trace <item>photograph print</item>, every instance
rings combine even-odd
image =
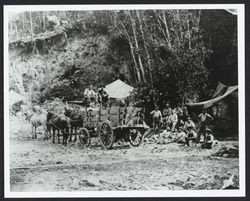
[[[104,6],[51,6],[4,6],[5,23],[5,47],[4,51],[5,97],[5,197],[68,197],[146,196],[212,196],[210,190],[216,195],[244,195],[244,153],[244,107],[242,103],[244,96],[244,66],[242,61],[244,20],[244,5],[225,5],[199,6],[195,5],[157,6],[114,5]]]

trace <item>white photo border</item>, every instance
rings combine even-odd
[[[165,4],[127,4],[113,5],[109,4],[107,5],[12,5],[4,6],[4,121],[4,193],[6,198],[29,198],[33,197],[36,198],[69,197],[73,198],[78,197],[87,198],[98,197],[242,197],[246,196],[246,174],[245,151],[246,153],[245,144],[245,5],[243,4]],[[10,192],[10,172],[9,149],[9,73],[8,64],[9,60],[8,39],[8,15],[10,12],[29,11],[43,11],[56,10],[60,11],[67,10],[147,10],[157,9],[233,9],[237,9],[238,43],[238,86],[239,100],[238,104],[239,118],[239,189],[222,191],[224,190],[177,190],[155,191],[84,191],[80,192],[76,191],[70,192]]]

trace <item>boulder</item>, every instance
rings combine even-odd
[[[99,180],[93,177],[89,178],[87,180],[87,185],[92,187],[99,186],[100,186],[100,184]]]
[[[64,173],[68,173],[68,169],[64,169],[63,172]]]
[[[44,179],[38,179],[36,183],[39,184],[44,184],[45,183]]]
[[[75,190],[80,188],[79,182],[80,183],[78,178],[74,178],[70,186],[70,188],[75,189]]]
[[[190,189],[196,185],[193,183],[187,182],[189,183],[184,184],[182,187],[187,190]]]

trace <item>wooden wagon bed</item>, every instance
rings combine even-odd
[[[96,109],[86,108],[85,111],[81,111],[81,115],[83,120],[83,127],[84,128],[80,129],[79,136],[80,142],[89,146],[91,137],[100,137],[101,142],[104,148],[109,149],[112,147],[113,143],[120,139],[127,141],[129,141],[131,145],[135,146],[139,146],[142,140],[144,132],[147,130],[148,126],[143,122],[144,114],[144,109],[137,107],[111,107],[109,108],[102,108]]]

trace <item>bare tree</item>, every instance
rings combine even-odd
[[[139,66],[142,78],[142,80],[145,84],[146,81],[144,69],[141,59],[141,56],[139,52],[139,46],[137,37],[136,32],[136,26],[135,21],[132,16],[131,13],[132,11],[127,12],[129,13],[129,16],[131,21],[133,33],[135,45],[136,50],[139,64]]]
[[[30,23],[30,32],[32,36],[34,32],[33,29],[32,16],[32,14],[31,10],[29,13]]]
[[[152,69],[151,59],[150,56],[147,46],[146,38],[143,30],[142,22],[141,18],[143,18],[141,14],[140,16],[140,14],[136,9],[136,13],[139,24],[139,27],[141,34],[143,42],[144,49],[146,53],[147,61],[149,72],[151,87],[153,84]]]

